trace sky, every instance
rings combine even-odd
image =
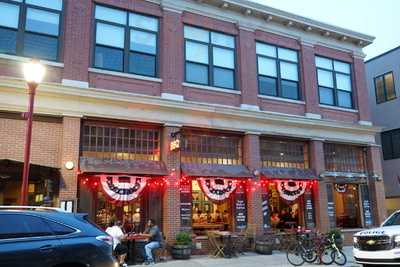
[[[376,37],[375,41],[370,45],[364,48],[364,51],[367,55],[366,60],[376,56],[400,45],[400,0],[303,0],[250,0],[286,11],[348,29],[367,34]]]

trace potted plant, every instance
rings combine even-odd
[[[190,233],[186,232],[180,232],[176,235],[175,240],[175,245],[172,246],[171,252],[171,256],[175,259],[189,259],[191,255],[192,243],[191,237]]]
[[[333,229],[329,231],[329,234],[328,232],[330,238],[331,238],[333,234],[335,242],[335,243],[338,248],[342,248],[343,246],[343,235],[340,229]]]
[[[265,233],[262,238],[259,238],[255,243],[255,251],[260,254],[267,255],[272,255],[272,253],[274,245],[274,235],[271,233]]]

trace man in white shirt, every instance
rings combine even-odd
[[[113,239],[113,244],[114,254],[115,254],[120,265],[120,266],[127,267],[127,264],[125,263],[125,259],[127,255],[127,247],[123,244],[121,242],[125,237],[125,235],[122,230],[121,225],[122,227],[122,223],[119,221],[115,221],[112,226],[111,226],[106,229],[106,233],[110,235]]]

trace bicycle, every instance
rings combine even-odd
[[[316,261],[318,256],[316,252],[315,245],[313,241],[314,239],[310,237],[310,233],[304,232],[299,232],[296,236],[297,242],[293,243],[288,249],[286,256],[289,263],[295,266],[302,266],[305,262],[312,263]]]
[[[335,241],[335,234],[333,234],[326,240],[328,241],[328,245],[326,249],[330,249],[332,250],[331,255],[331,257],[336,264],[340,266],[344,266],[347,262],[347,258],[340,247],[338,247]]]

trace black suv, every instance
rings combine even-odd
[[[112,254],[112,238],[87,220],[87,215],[62,212],[61,210],[53,208],[31,207],[14,207],[0,206],[0,267],[11,267],[114,267],[118,266]]]

